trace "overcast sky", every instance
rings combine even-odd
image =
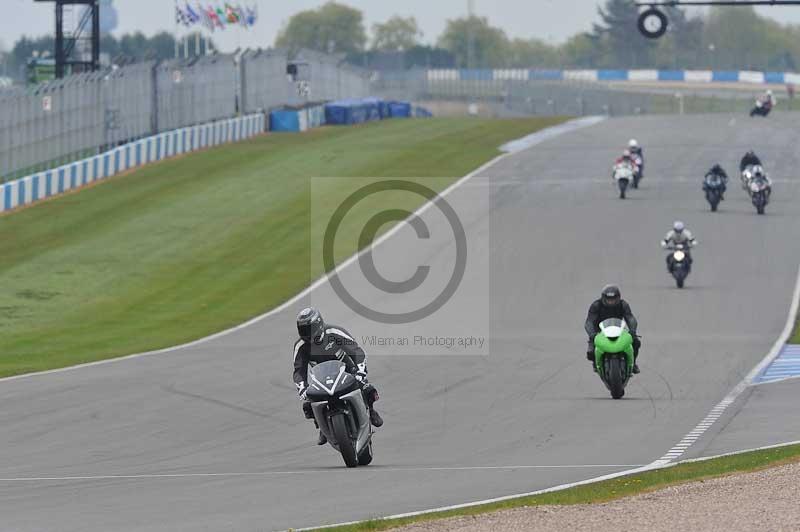
[[[596,5],[604,3],[597,0],[474,0],[476,14],[488,17],[492,24],[503,28],[509,36],[526,38],[535,37],[552,42],[561,42],[577,32],[589,30],[596,17]],[[416,17],[424,33],[423,41],[434,42],[443,29],[447,19],[463,16],[467,9],[467,0],[338,0],[364,12],[367,28],[396,14]],[[321,6],[325,0],[242,0],[238,2],[247,5],[257,4],[259,8],[259,21],[255,27],[248,30],[233,28],[214,34],[214,40],[223,51],[230,51],[238,47],[267,47],[272,44],[279,29],[295,12]],[[52,4],[35,2],[31,0],[2,0],[4,14],[0,19],[0,41],[8,48],[22,35],[37,36],[53,32],[54,18]],[[115,34],[140,30],[149,35],[161,30],[174,31],[174,0],[112,0],[119,14],[119,24]],[[781,22],[800,24],[800,7],[761,7],[761,12]],[[222,0],[203,0],[203,4],[222,4]]]

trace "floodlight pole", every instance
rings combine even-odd
[[[55,74],[57,78],[64,78],[68,65],[80,67],[81,71],[88,70],[94,71],[99,69],[100,40],[99,17],[99,0],[33,0],[37,2],[53,2],[55,6]],[[73,37],[72,41],[68,41],[64,38],[63,11],[65,5],[85,5],[90,11],[92,30],[90,40],[91,56],[90,61],[70,60],[69,56],[75,44],[73,40],[77,39],[77,35]],[[78,31],[84,29],[82,24]]]

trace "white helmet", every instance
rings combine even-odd
[[[677,233],[682,233],[685,228],[684,222],[680,221],[675,221],[673,225],[673,230]]]
[[[636,139],[631,139],[628,144],[629,148],[634,149],[639,147],[639,145]]]

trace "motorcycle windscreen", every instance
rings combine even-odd
[[[310,388],[316,391],[315,395],[323,392],[328,395],[337,395],[348,392],[353,388],[353,384],[356,382],[353,376],[346,372],[346,366],[344,362],[337,360],[329,360],[321,363],[308,370],[308,380]]]
[[[614,318],[609,318],[600,322],[600,328],[604,335],[609,338],[618,338],[623,332],[629,330],[624,319]]]

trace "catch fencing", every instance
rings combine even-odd
[[[287,50],[250,50],[234,55],[219,54],[159,62],[144,62],[101,71],[70,76],[28,89],[17,88],[0,90],[0,180],[7,181],[66,164],[139,139],[168,131],[257,112],[266,112],[284,105],[298,105],[306,102],[365,97],[370,91],[370,77],[366,71],[344,63],[341,57],[303,50],[291,55]],[[289,63],[299,65],[298,75],[287,75]]]
[[[429,105],[441,112],[466,112],[469,103],[478,103],[482,114],[494,116],[563,115],[581,116],[594,115],[672,114],[719,112],[747,112],[753,104],[754,98],[763,92],[766,84],[771,84],[778,95],[778,109],[789,110],[800,109],[800,103],[793,95],[793,83],[800,83],[800,75],[792,73],[767,73],[753,72],[598,70],[439,70],[414,69],[405,71],[381,72],[373,86],[373,94],[385,97],[411,100]],[[464,102],[461,106],[438,107],[431,102]],[[781,95],[776,84],[786,84],[786,96]]]

